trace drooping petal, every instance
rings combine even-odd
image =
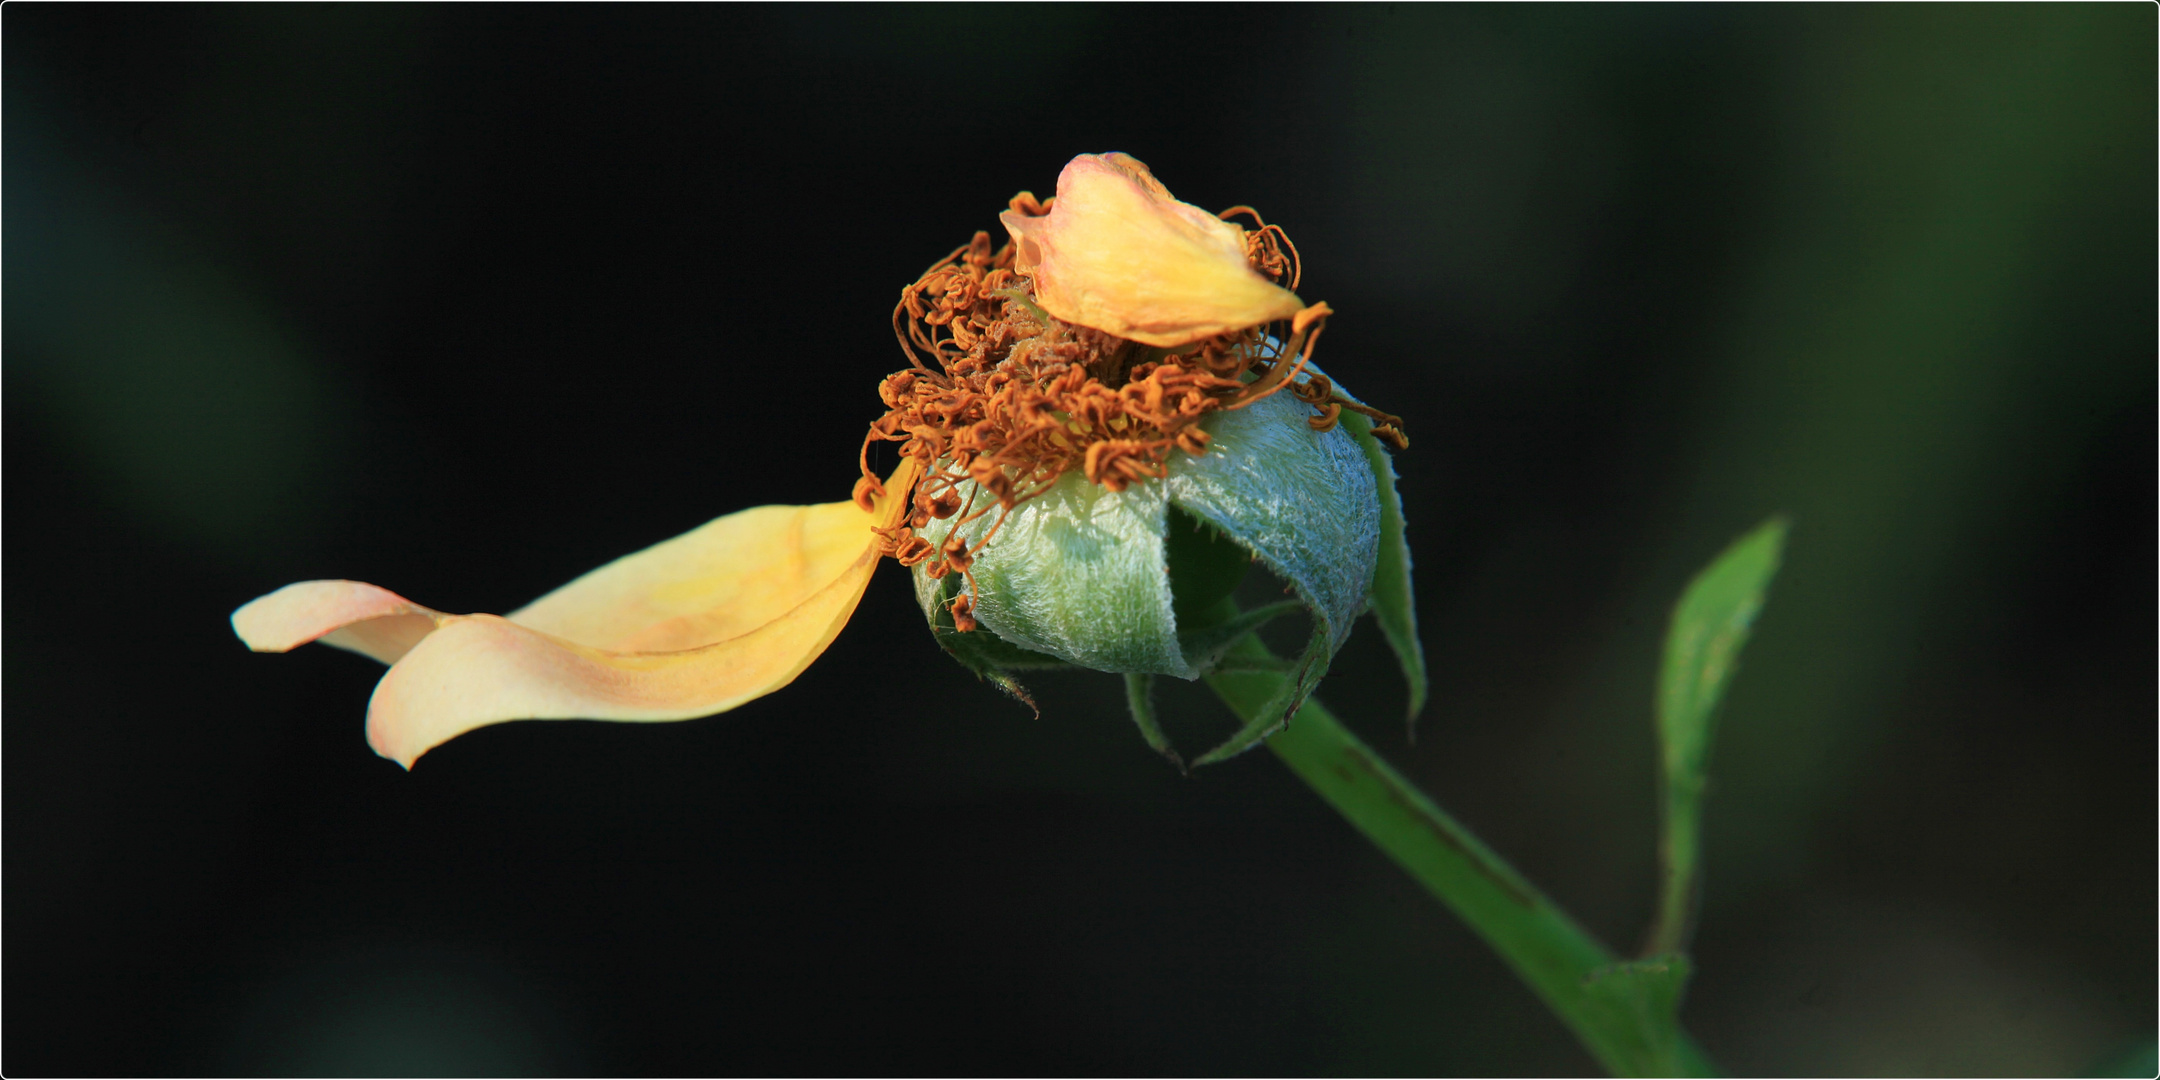
[[[253,651],[281,653],[313,641],[354,651],[386,663],[394,663],[437,626],[443,615],[369,583],[341,580],[320,580],[295,583],[252,601],[233,612],[230,620],[236,633]]]
[[[1295,295],[1262,277],[1246,261],[1243,229],[1197,207],[1175,200],[1142,162],[1122,153],[1076,156],[1060,174],[1055,203],[1047,216],[1033,218],[1011,209],[1000,216],[1017,245],[1016,268],[1034,276],[1037,303],[1055,318],[1159,347],[1177,347],[1217,334],[1290,317],[1305,307]]]
[[[686,651],[620,652],[595,649],[544,634],[495,615],[452,616],[386,673],[370,701],[367,733],[375,751],[408,767],[426,751],[458,735],[489,724],[521,719],[590,719],[655,722],[691,719],[725,711],[786,686],[823,652],[851,616],[880,557],[874,548],[865,546],[854,563],[801,604],[745,634]]]
[[[798,606],[853,565],[864,550],[871,518],[850,501],[810,506],[764,506],[737,512],[592,571],[507,616],[511,622],[563,639],[615,651],[658,652],[693,648],[741,635]]]
[[[880,557],[873,528],[898,522],[918,469],[911,458],[893,475],[874,515],[851,502],[748,509],[602,567],[511,615],[445,615],[359,582],[303,582],[272,593],[234,612],[235,629],[257,651],[281,651],[317,639],[395,662],[370,699],[369,745],[407,767],[432,747],[476,727],[517,719],[683,720],[721,712],[783,687],[819,656],[850,618]]]

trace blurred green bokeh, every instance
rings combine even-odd
[[[1686,1024],[1737,1074],[2066,1074],[2106,1068],[2152,1030],[2154,876],[2155,9],[2146,5],[1802,7],[1338,7],[1244,12],[1091,7],[776,9],[733,14],[295,6],[178,9],[129,23],[61,7],[6,8],[6,412],[11,460],[8,640],[9,1069],[16,1072],[290,1070],[311,1027],[263,1005],[336,958],[354,924],[403,940],[508,925],[506,950],[589,1011],[576,1059],[599,1073],[778,1068],[793,1057],[640,1057],[692,1022],[642,999],[609,1021],[610,970],[580,950],[578,882],[638,877],[598,856],[559,855],[560,922],[518,923],[509,870],[426,844],[585,834],[659,845],[638,871],[670,881],[732,856],[712,837],[636,832],[651,820],[711,822],[783,799],[854,800],[955,832],[1051,806],[1078,831],[982,842],[967,880],[1018,921],[1080,910],[1092,921],[1013,960],[945,944],[887,958],[935,1002],[981,965],[1102,992],[1094,1056],[1054,1057],[1021,1035],[939,1058],[952,1071],[1567,1072],[1585,1061],[1477,944],[1257,755],[1183,786],[1134,740],[1115,684],[1050,678],[1039,725],[938,661],[898,581],[881,581],[833,655],[762,712],[666,731],[500,729],[445,749],[433,777],[377,777],[356,735],[368,672],[235,656],[218,620],[234,603],[300,576],[360,576],[455,609],[505,609],[602,560],[745,504],[843,495],[876,376],[897,363],[882,319],[894,288],[1075,152],[1128,149],[1194,203],[1253,203],[1299,241],[1308,296],[1336,307],[1322,361],[1363,398],[1410,417],[1413,448],[1399,459],[1433,691],[1417,747],[1402,743],[1400,680],[1375,629],[1363,627],[1319,694],[1445,805],[1623,952],[1652,916],[1656,811],[1651,697],[1664,618],[1690,573],[1770,513],[1793,520],[1784,566],[1723,711],[1706,810],[1704,898]],[[748,817],[760,888],[826,896],[859,848],[900,896],[944,897],[948,866],[904,840],[781,858],[792,825]],[[742,407],[741,377],[833,369],[830,407]],[[1248,943],[1223,963],[1271,1012],[1177,967],[1180,941]],[[1216,742],[1204,695],[1166,685],[1157,701],[1179,742]],[[122,1050],[68,1027],[127,1008],[157,1016]],[[1209,897],[1249,884],[1286,893],[1229,931]],[[658,925],[687,942],[713,895],[682,884]],[[111,673],[114,612],[167,644]],[[983,994],[1060,1032],[1069,1000]],[[426,1013],[492,975],[389,995]],[[488,1068],[548,1070],[519,1034]],[[460,931],[429,920],[446,894],[481,911]],[[218,1057],[241,1030],[287,1056]],[[910,687],[862,718],[862,687]],[[957,1019],[925,1045],[972,1047]],[[152,971],[121,989],[84,972]]]

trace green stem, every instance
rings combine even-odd
[[[1709,1060],[1682,1032],[1665,1039],[1648,1036],[1590,989],[1592,981],[1620,960],[1521,875],[1368,748],[1317,701],[1307,701],[1284,731],[1268,739],[1268,747],[1334,808],[1483,938],[1549,1006],[1603,1066],[1619,1075],[1715,1075]],[[1231,709],[1247,720],[1267,702],[1285,676],[1264,670],[1218,671],[1206,679]],[[1260,662],[1270,654],[1250,636],[1230,651],[1228,658]]]

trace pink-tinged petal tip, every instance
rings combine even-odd
[[[232,613],[230,622],[236,634],[252,651],[282,653],[313,640],[354,651],[391,664],[434,629],[441,614],[372,584],[343,580],[319,580],[294,583],[247,603]]]

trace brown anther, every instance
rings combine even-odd
[[[865,473],[854,486],[852,497],[856,505],[867,514],[875,511],[874,500],[884,494],[883,484],[874,476]]]
[[[915,373],[911,371],[903,371],[887,376],[880,385],[880,396],[890,408],[896,407],[905,400],[913,389],[915,381]]]
[[[939,548],[943,561],[950,569],[965,573],[971,568],[973,559],[967,540],[956,531]]]
[[[1322,407],[1321,414],[1308,418],[1307,422],[1312,429],[1318,432],[1324,432],[1332,430],[1337,426],[1339,416],[1342,410],[1342,405],[1330,403]]]
[[[928,558],[935,550],[929,541],[902,526],[886,536],[885,545],[890,549],[885,551],[903,566],[913,566]]]
[[[1164,476],[1159,456],[1150,452],[1160,448],[1151,445],[1127,440],[1112,440],[1093,444],[1088,449],[1083,465],[1087,478],[1114,492],[1122,491],[1133,482]]]
[[[980,625],[972,615],[973,601],[969,594],[963,593],[954,598],[950,605],[950,609],[955,628],[959,632],[965,633],[975,631]]]
[[[1287,271],[1287,287],[1295,292],[1301,279],[1300,261],[1295,246],[1281,227],[1267,224],[1254,207],[1240,205],[1223,211],[1217,216],[1226,221],[1238,215],[1249,216],[1259,229],[1246,231],[1246,257],[1255,270],[1282,284]]]
[[[1335,400],[1349,410],[1367,416],[1382,424],[1391,425],[1399,429],[1406,423],[1401,417],[1337,396]]]
[[[1328,401],[1334,396],[1334,389],[1331,381],[1323,374],[1316,372],[1310,372],[1305,381],[1292,387],[1292,391],[1297,397],[1311,404],[1319,405]]]
[[[1374,426],[1372,433],[1375,438],[1385,443],[1398,452],[1407,450],[1409,443],[1407,435],[1399,428],[1391,424],[1383,423]]]

